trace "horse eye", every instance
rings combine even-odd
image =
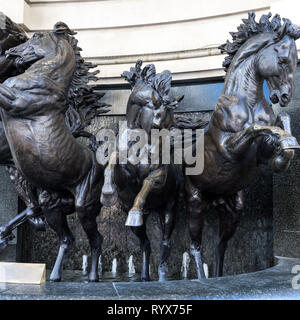
[[[288,58],[286,57],[279,57],[279,61],[278,62],[279,64],[283,64],[288,62]]]

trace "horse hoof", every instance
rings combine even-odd
[[[8,242],[7,239],[0,238],[0,252],[1,252],[8,246]]]
[[[90,282],[99,282],[99,276],[94,274],[90,274],[88,280]]]
[[[151,281],[150,278],[151,277],[142,277],[141,280],[143,282],[147,282]]]
[[[104,206],[109,207],[110,207],[116,204],[118,199],[118,195],[116,190],[112,193],[106,193],[102,190],[100,201]]]
[[[167,281],[168,279],[168,268],[165,264],[164,266],[160,266],[158,271],[159,279],[158,281],[163,282],[163,281]]]
[[[158,281],[160,282],[164,282],[168,280],[167,275],[163,274],[159,274],[159,278]]]
[[[50,281],[53,282],[60,282],[61,281],[61,277],[51,277],[50,275]]]
[[[33,225],[36,230],[36,231],[40,231],[42,232],[46,231],[46,227],[44,222],[42,218],[38,217],[36,218],[31,218],[27,221]]]
[[[125,226],[137,227],[143,225],[143,215],[141,211],[137,209],[131,209],[128,214],[127,221],[126,219]]]

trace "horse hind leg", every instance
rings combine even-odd
[[[141,280],[144,281],[150,281],[150,261],[151,249],[150,242],[147,235],[146,230],[145,224],[141,225],[143,226],[135,227],[131,227],[132,232],[137,236],[140,242],[140,245],[142,253],[142,265]],[[145,220],[147,219],[146,215]]]
[[[168,261],[171,251],[170,237],[174,229],[175,221],[175,217],[174,202],[169,202],[164,213],[161,214],[161,224],[163,232],[163,234],[160,251],[161,249],[161,259],[160,264],[158,269],[159,281],[164,281],[168,280]]]
[[[101,254],[101,250],[103,238],[98,231],[97,226],[96,218],[99,214],[101,209],[101,204],[97,203],[88,207],[76,206],[76,211],[82,226],[88,238],[90,244],[91,250],[91,267],[88,279],[91,282],[95,282],[99,281],[98,266],[99,258]]]
[[[74,237],[71,232],[68,226],[66,215],[62,214],[60,210],[54,210],[49,212],[45,211],[46,220],[49,225],[57,234],[59,238],[60,245],[57,257],[54,266],[50,275],[50,280],[55,282],[60,281],[65,260],[66,256],[70,251],[70,247],[71,248],[74,241]]]
[[[244,204],[242,191],[229,198],[224,201],[224,203],[216,208],[219,215],[219,240],[216,249],[216,267],[215,276],[220,278],[223,274],[223,270],[224,258],[228,242],[234,234],[236,230],[239,218],[243,210]]]
[[[194,257],[196,265],[198,279],[206,278],[203,267],[202,256],[202,236],[204,224],[204,212],[206,205],[202,200],[202,198],[198,190],[188,182],[185,184],[186,189],[187,197],[186,205],[187,203],[188,221],[189,231],[191,242],[190,249],[191,253]]]
[[[60,245],[57,257],[52,271],[50,275],[50,281],[60,281],[65,260],[66,256],[70,251],[71,248],[74,241],[74,237],[68,226],[67,219],[68,214],[74,213],[74,201],[73,197],[62,197],[55,193],[51,193],[51,194],[44,190],[38,190],[39,194],[39,203],[41,207],[48,225],[55,231],[58,236]]]

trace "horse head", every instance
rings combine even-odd
[[[54,51],[56,47],[55,43],[50,33],[34,33],[31,39],[24,43],[17,46],[6,51],[6,56],[14,59],[16,67],[18,68],[18,70],[23,72],[36,62],[44,58]]]
[[[298,58],[297,54],[297,50],[295,42],[296,37],[294,32],[288,33],[293,28],[290,22],[286,20],[284,24],[280,29],[274,43],[261,50],[258,54],[257,59],[257,70],[261,77],[266,80],[267,83],[270,90],[270,100],[274,103],[279,103],[281,107],[285,107],[290,101],[292,96],[294,80]]]
[[[177,107],[179,102],[183,99],[183,96],[172,98],[168,95],[171,87],[172,75],[168,70],[157,74],[154,64],[149,64],[142,68],[141,69],[142,61],[138,60],[135,66],[129,69],[131,70],[123,72],[122,75],[130,84],[132,88],[132,92],[129,98],[127,109],[127,121],[130,128],[140,128],[149,133],[151,129],[156,128],[156,129],[169,128],[174,124],[173,114],[173,110]]]
[[[35,63],[40,60],[47,57],[52,57],[53,60],[55,56],[59,56],[59,52],[64,50],[69,52],[73,51],[71,46],[68,43],[63,50],[59,40],[62,40],[64,35],[70,34],[71,35],[76,34],[69,29],[67,25],[61,22],[55,24],[53,31],[47,32],[38,32],[34,33],[32,37],[24,43],[10,49],[5,52],[6,56],[13,59],[16,66],[20,71],[24,72]]]
[[[255,57],[254,62],[255,71],[260,79],[266,81],[270,90],[270,99],[274,104],[279,102],[282,107],[287,105],[292,97],[293,85],[297,62],[297,50],[295,42],[300,36],[300,28],[294,25],[287,19],[283,19],[283,25],[280,17],[277,13],[270,21],[271,13],[263,15],[257,23],[255,20],[255,13],[253,12],[248,14],[248,19],[243,19],[243,23],[238,27],[238,31],[231,33],[233,39],[232,43],[228,41],[219,47],[222,52],[229,53],[223,64],[227,73],[226,79],[229,78],[230,71],[237,69],[240,66],[250,57]]]
[[[152,92],[152,96],[153,112],[152,117],[151,128],[156,129],[170,129],[170,127],[174,125],[174,116],[173,111],[177,108],[179,103],[184,97],[183,95],[173,98],[169,97],[169,92],[171,84],[172,77],[170,71],[164,71],[157,75],[154,81],[154,89]]]

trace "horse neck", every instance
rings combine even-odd
[[[222,93],[229,96],[233,95],[239,97],[245,97],[248,107],[254,107],[259,100],[263,99],[263,79],[261,78],[256,70],[256,55],[252,55],[236,67],[229,71],[227,75]]]
[[[70,85],[74,72],[76,65],[74,52],[69,51],[64,49],[59,44],[56,51],[43,58],[34,64],[27,70],[31,75],[35,75],[39,77],[43,77],[52,80],[60,90],[67,91]],[[74,55],[74,59],[72,59],[72,55],[70,58],[70,53]]]

